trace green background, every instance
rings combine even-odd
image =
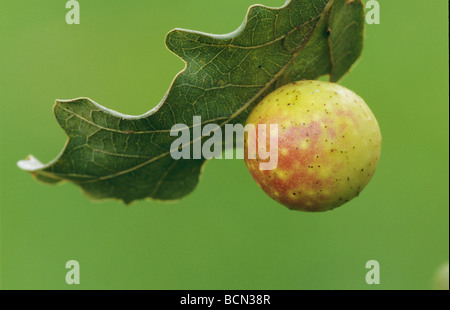
[[[419,0],[381,0],[381,25],[367,25],[363,57],[353,71],[340,82],[363,97],[377,116],[383,135],[382,157],[376,174],[359,198],[332,212],[313,214],[290,211],[267,197],[253,181],[242,160],[214,160],[207,164],[201,183],[192,195],[177,203],[142,201],[127,207],[117,202],[90,202],[75,185],[48,186],[37,183],[31,176],[17,168],[16,162],[31,153],[43,162],[51,161],[61,150],[67,138],[53,117],[52,108],[55,99],[71,99],[86,96],[107,107],[127,114],[140,115],[153,108],[163,97],[176,73],[183,69],[184,63],[164,48],[165,33],[176,27],[221,34],[233,31],[242,23],[248,7],[256,0],[85,1],[81,0],[81,25],[65,24],[65,1],[0,0],[0,120],[1,286],[6,289],[430,289],[435,270],[449,258],[449,172],[448,29],[447,0],[433,0],[425,5]],[[81,285],[71,287],[65,283],[66,261],[78,259],[81,269]],[[366,262],[373,259],[380,262],[382,284],[369,286],[365,283]],[[261,0],[264,5],[281,6],[284,0]]]

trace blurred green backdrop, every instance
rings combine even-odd
[[[241,160],[214,160],[207,165],[200,184],[193,194],[180,202],[171,204],[143,201],[127,207],[117,202],[94,203],[85,198],[76,186],[69,184],[54,187],[42,185],[16,167],[16,162],[31,153],[44,162],[52,160],[62,150],[66,137],[53,118],[52,107],[55,99],[69,99],[86,96],[109,108],[128,114],[139,115],[154,107],[162,98],[174,77],[185,65],[164,47],[164,34],[176,27],[215,33],[229,33],[241,25],[248,7],[256,0],[197,0],[135,1],[81,0],[81,25],[65,24],[65,1],[0,0],[0,85],[1,263],[1,284],[3,289],[424,289],[431,288],[434,271],[449,257],[449,216],[448,29],[447,0],[434,0],[425,7],[422,0],[381,1],[381,25],[367,25],[364,53],[358,65],[341,83],[363,97],[378,118],[384,139],[381,162],[372,181],[359,197],[343,207],[327,213],[315,214],[292,212],[268,198],[257,186]],[[81,285],[71,287],[65,283],[66,261],[78,259],[81,269]],[[379,261],[381,268],[381,284],[369,286],[365,283],[366,262],[373,259]],[[261,0],[264,5],[281,6],[285,0]]]

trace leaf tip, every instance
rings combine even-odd
[[[32,172],[34,172],[43,168],[44,166],[44,164],[43,164],[33,156],[32,155],[28,155],[25,160],[21,160],[17,162],[17,166],[21,169],[25,171]]]

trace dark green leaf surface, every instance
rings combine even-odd
[[[72,182],[80,186],[87,195],[95,199],[116,198],[128,203],[140,199],[177,200],[187,195],[197,186],[205,159],[193,160],[174,160],[170,154],[171,143],[178,137],[170,137],[171,126],[181,123],[188,125],[192,131],[193,116],[202,116],[202,124],[213,123],[220,125],[244,123],[250,111],[264,96],[278,87],[296,80],[313,79],[328,74],[331,81],[337,81],[347,72],[361,54],[364,28],[364,10],[362,1],[332,0],[291,0],[284,7],[276,9],[259,6],[251,7],[243,24],[238,30],[228,35],[213,35],[178,29],[171,31],[166,38],[166,47],[186,62],[186,68],[175,79],[165,97],[156,108],[144,115],[135,117],[120,114],[105,108],[87,98],[56,102],[54,112],[58,122],[69,137],[63,152],[51,163],[44,165],[31,156],[19,163],[19,167],[30,172],[39,180],[47,183]]]

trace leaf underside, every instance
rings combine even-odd
[[[290,0],[281,8],[270,8],[258,5],[251,7],[243,24],[238,30],[228,35],[219,36],[178,29],[171,31],[166,38],[167,48],[186,62],[186,68],[177,75],[165,97],[157,107],[144,115],[136,117],[124,115],[107,109],[87,98],[55,102],[54,111],[57,121],[69,137],[63,152],[49,164],[44,165],[31,156],[17,165],[24,170],[31,172],[37,179],[46,183],[72,182],[80,186],[87,195],[94,199],[118,199],[128,203],[138,199],[177,200],[191,193],[197,185],[205,159],[191,160],[174,160],[170,154],[171,143],[178,137],[170,137],[171,127],[176,124],[187,124],[192,132],[193,116],[201,116],[202,124],[213,123],[220,125],[243,123],[254,106],[268,93],[281,86],[294,81],[315,79],[328,74],[331,81],[336,82],[346,73],[360,56],[362,50],[364,31],[364,6],[362,1],[334,0]]]

